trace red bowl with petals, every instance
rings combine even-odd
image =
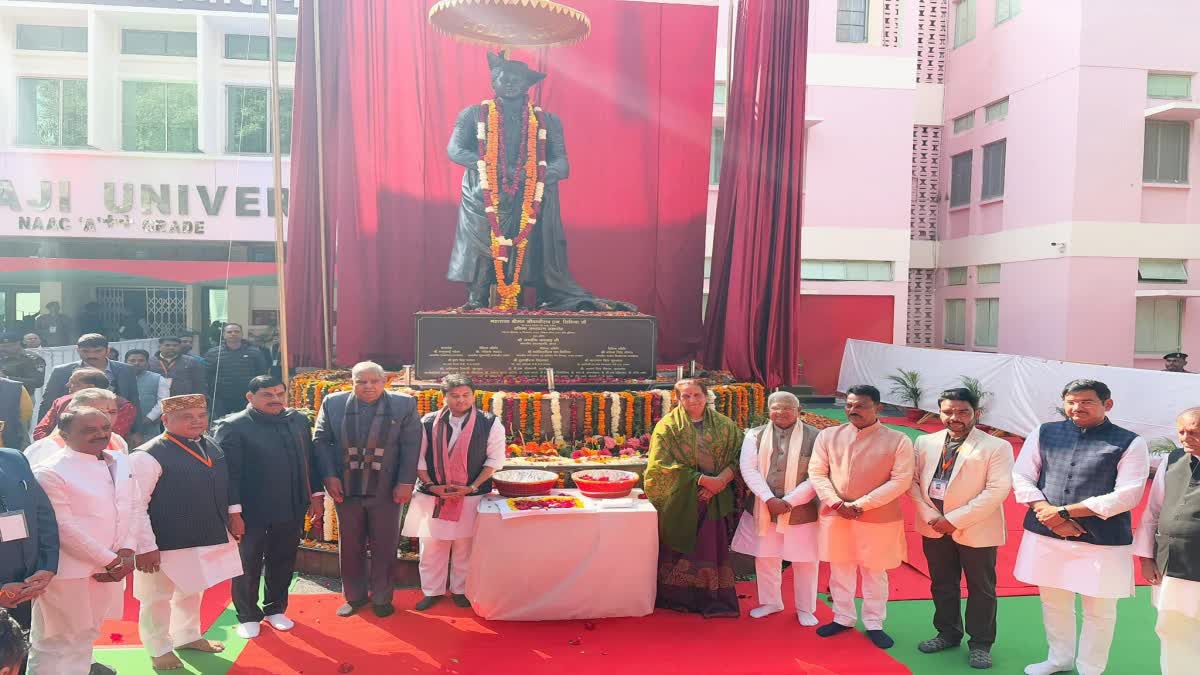
[[[575,472],[571,475],[573,482],[583,495],[594,498],[614,498],[628,496],[641,477],[635,472],[613,469],[589,469]]]
[[[501,496],[508,497],[527,497],[548,495],[557,483],[559,477],[555,472],[533,469],[509,469],[496,472],[492,477],[493,484]]]

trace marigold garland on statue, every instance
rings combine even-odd
[[[502,179],[500,171],[502,135],[500,131],[500,120],[503,113],[502,104],[497,100],[484,100],[477,110],[477,134],[480,158],[477,165],[487,215],[491,229],[491,250],[495,270],[500,309],[515,310],[521,290],[520,277],[529,236],[536,225],[541,209],[546,169],[546,131],[541,108],[528,103],[523,113],[523,143],[525,148],[522,202],[517,233],[511,240],[503,234],[499,221],[500,193],[509,187],[510,180]],[[516,251],[510,280],[505,273],[505,266],[514,247]],[[517,178],[514,174],[511,180],[514,192]]]

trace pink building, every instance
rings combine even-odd
[[[1191,191],[1190,159],[1200,151],[1195,125],[1200,110],[1192,85],[1200,63],[1193,30],[1200,24],[1200,3],[1150,0],[1131,5],[1117,0],[1063,0],[1023,3],[1018,0],[960,0],[950,6],[938,216],[938,241],[934,247],[936,334],[931,344],[947,348],[1010,353],[1119,366],[1162,368],[1162,354],[1182,349],[1200,355],[1200,242],[1194,231],[1200,220],[1200,195]]]
[[[905,343],[915,334],[933,340],[932,271],[913,268],[932,266],[931,241],[935,237],[936,149],[943,121],[942,84],[945,31],[945,0],[822,0],[811,4],[808,48],[806,125],[807,137],[802,236],[802,311],[813,329],[800,338],[805,382],[822,392],[833,392],[846,338]],[[727,68],[730,0],[721,0],[718,52],[709,242],[716,208],[720,150],[724,125],[724,93]],[[917,184],[921,184],[921,209],[913,208]]]

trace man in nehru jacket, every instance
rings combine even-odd
[[[449,590],[456,605],[467,608],[471,605],[464,593],[473,540],[476,511],[483,496],[491,491],[491,475],[503,466],[505,455],[505,429],[497,417],[476,407],[472,380],[464,376],[451,374],[442,379],[445,407],[424,416],[421,454],[417,468],[420,484],[405,519],[403,536],[420,538],[420,573],[424,597],[415,607],[422,612],[442,599],[447,589],[447,572],[449,568]]]
[[[935,611],[933,621],[937,635],[917,646],[925,654],[957,647],[964,635],[960,581],[965,573],[969,592],[966,611],[966,631],[970,634],[968,662],[975,669],[991,668],[990,649],[995,640],[997,611],[996,570],[998,549],[1007,539],[1002,505],[1012,487],[1013,450],[1010,443],[976,429],[981,412],[977,395],[966,388],[946,389],[939,397],[939,414],[946,430],[919,437],[915,442],[914,481],[909,493],[917,510],[915,525],[922,538],[923,550],[928,563]]]
[[[214,439],[224,453],[229,472],[230,517],[233,531],[245,530],[239,546],[244,574],[233,579],[232,595],[239,622],[237,632],[240,637],[250,639],[258,637],[263,619],[277,630],[290,631],[295,625],[285,612],[306,513],[318,524],[323,510],[323,497],[312,465],[313,453],[311,424],[305,415],[286,406],[287,390],[283,382],[271,375],[261,375],[249,380],[246,409],[223,418],[215,428]],[[262,598],[264,602],[260,608],[260,583],[264,581]]]
[[[335,503],[339,534],[339,558],[346,603],[337,610],[338,616],[349,617],[370,602],[376,615],[384,618],[394,613],[392,569],[399,543],[401,506],[411,499],[416,477],[422,430],[412,396],[385,391],[386,378],[382,367],[372,362],[360,362],[352,368],[353,391],[332,394],[323,398],[317,419],[314,440],[318,463],[327,493]],[[373,556],[368,564],[368,543]]]
[[[740,457],[740,470],[744,481],[754,497],[742,515],[730,549],[754,557],[760,606],[749,611],[752,618],[761,618],[783,610],[784,605],[781,593],[783,560],[791,562],[796,610],[800,625],[816,626],[818,622],[815,616],[819,559],[817,545],[819,501],[808,477],[809,464],[818,432],[816,428],[799,421],[800,402],[794,394],[779,390],[768,397],[769,424],[749,430],[743,442]]]
[[[845,408],[849,423],[823,430],[818,434],[809,468],[810,479],[821,502],[819,541],[820,559],[830,563],[830,589],[834,607],[834,621],[817,628],[818,637],[829,637],[854,628],[858,619],[854,600],[857,577],[862,576],[863,618],[867,636],[878,648],[887,649],[894,645],[893,639],[883,630],[888,593],[887,570],[897,567],[904,561],[907,547],[899,498],[909,490],[913,479],[913,449],[911,441],[901,432],[885,427],[878,418],[881,407],[879,390],[869,384],[849,387]]]
[[[175,670],[184,667],[174,649],[216,653],[224,650],[224,644],[202,638],[200,619],[201,599],[206,589],[242,573],[238,548],[234,540],[243,534],[229,520],[228,474],[224,456],[218,445],[204,435],[208,427],[207,400],[203,395],[183,395],[162,400],[165,432],[135,450],[129,458],[150,526],[142,528],[137,557],[133,593],[140,602],[139,632],[156,670]]]
[[[1040,425],[1026,440],[1013,470],[1015,501],[1029,506],[1014,571],[1016,580],[1039,587],[1049,652],[1046,660],[1026,667],[1026,675],[1048,675],[1077,669],[1079,675],[1100,675],[1105,669],[1116,621],[1117,600],[1134,595],[1132,510],[1142,498],[1149,467],[1147,443],[1133,432],[1113,424],[1106,415],[1113,405],[1109,387],[1100,381],[1082,379],[1069,382],[1062,391],[1064,420]],[[1076,654],[1075,595],[1081,595],[1084,617]]]
[[[138,511],[137,489],[126,453],[108,451],[112,422],[101,410],[76,406],[63,413],[59,428],[66,449],[35,469],[35,475],[55,511],[60,535],[59,571],[43,595],[34,602],[30,662],[30,675],[85,675],[92,670],[92,643],[98,638],[104,619],[121,616],[126,577],[134,571],[134,549],[146,516]]]
[[[1146,508],[1134,537],[1134,547],[1144,577],[1153,585],[1152,602],[1159,612],[1156,629],[1161,645],[1160,667],[1163,675],[1182,675],[1200,670],[1200,406],[1183,411],[1177,419],[1177,429],[1182,449],[1176,449],[1156,471]]]

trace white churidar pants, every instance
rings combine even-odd
[[[28,672],[32,675],[87,675],[91,667],[94,644],[105,618],[120,615],[125,583],[105,583],[86,578],[54,578],[43,595],[35,600],[32,609],[31,640]]]
[[[854,627],[857,623],[857,610],[855,602],[855,594],[859,573],[862,578],[862,619],[867,630],[882,630],[886,614],[886,606],[888,598],[888,579],[886,570],[872,570],[853,563],[830,563],[830,592],[832,597],[835,622],[844,626]]]
[[[100,633],[99,626],[80,629],[72,632],[62,633],[51,638],[46,638],[39,635],[38,624],[34,622],[31,632],[32,641],[28,663],[28,675],[86,675],[90,672],[93,652],[93,645]]]
[[[466,585],[473,542],[473,538],[465,538],[446,540],[423,537],[419,539],[419,571],[423,594],[432,597],[445,595],[447,588],[447,579],[449,576],[449,591],[454,594],[466,594]]]
[[[163,656],[178,647],[196,641],[202,638],[200,610],[203,592],[188,594],[180,591],[165,573],[161,571],[151,574],[135,572],[134,594],[141,604],[138,623],[140,637],[152,657]]]
[[[782,559],[777,557],[755,557],[755,563],[759,605],[783,609],[784,605],[782,597]],[[793,572],[794,599],[797,612],[805,612],[815,615],[819,562],[794,562],[790,565]]]
[[[1082,595],[1083,626],[1078,639],[1078,655],[1076,656],[1076,629],[1075,592],[1043,586],[1039,588],[1042,604],[1044,625],[1049,648],[1048,661],[1054,665],[1069,668],[1074,661],[1079,675],[1101,675],[1105,670],[1116,623],[1118,598],[1099,598]]]
[[[1163,675],[1184,675],[1195,672],[1200,662],[1200,621],[1178,612],[1159,610],[1156,632],[1160,639],[1161,645],[1160,667]]]

